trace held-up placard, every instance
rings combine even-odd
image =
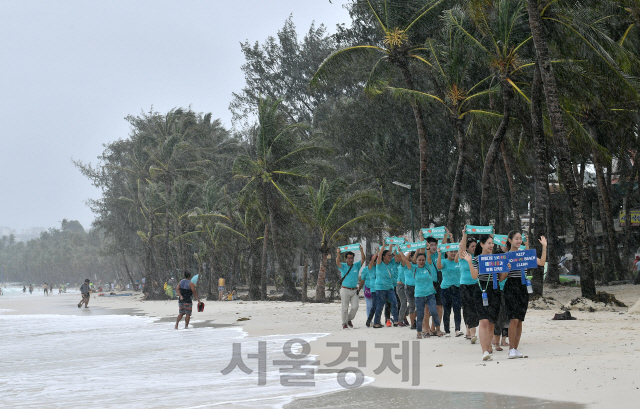
[[[359,250],[361,245],[360,243],[357,243],[353,244],[342,246],[339,247],[340,252],[343,253],[345,252]]]
[[[493,226],[477,226],[467,225],[466,228],[466,234],[493,234],[494,230]]]
[[[422,228],[421,230],[425,239],[430,236],[434,238],[439,239],[443,238],[446,232],[445,227],[446,226],[439,226],[441,227],[426,228]]]
[[[405,243],[405,239],[404,238],[392,237],[389,237],[385,238],[385,244],[403,244]]]
[[[493,274],[493,288],[496,289],[498,288],[497,276],[500,273],[505,273],[509,272],[508,263],[509,265],[509,258],[510,258],[508,253],[503,253],[499,254],[481,255],[478,258],[479,275]]]
[[[406,248],[406,251],[410,251],[428,247],[427,246],[427,242],[425,241],[421,241],[423,242],[413,242],[407,243],[403,246]]]
[[[440,251],[448,252],[446,251],[458,251],[459,249],[459,243],[447,243],[443,244],[441,244],[437,247],[441,250]]]
[[[526,277],[525,270],[530,269],[537,268],[537,256],[535,248],[530,250],[526,250],[506,253],[509,255],[508,266],[508,271],[515,270],[521,270],[521,283],[526,286]]]

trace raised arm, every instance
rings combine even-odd
[[[376,252],[372,257],[369,263],[368,268],[371,269],[373,268],[378,257],[378,255]]]
[[[437,264],[436,266],[438,270],[442,270],[442,268],[443,268],[441,259],[442,253],[440,248],[437,248],[438,255]]]
[[[379,252],[377,256],[376,264],[378,265],[381,264],[382,260],[382,254],[384,251],[385,246],[384,245],[380,247]]]
[[[399,253],[400,257],[400,261],[405,268],[410,269],[412,268],[412,264],[408,257],[402,252]]]
[[[546,236],[541,236],[540,240],[539,241],[542,245],[543,246],[542,253],[542,257],[537,259],[537,262],[538,266],[544,266],[546,262],[547,254],[547,241],[545,237]]]
[[[462,237],[460,242],[458,254],[459,258],[465,258],[464,255],[467,251],[467,243],[466,224],[462,232]]]
[[[336,250],[336,264],[339,269],[341,266],[341,261],[340,257],[341,255],[340,250],[338,247]]]
[[[360,245],[361,261],[361,263],[363,266],[366,261],[365,255],[362,245]]]
[[[463,259],[468,263],[470,271],[472,278],[477,279],[478,277],[478,270],[473,266],[472,257],[469,253],[465,251],[463,255]]]

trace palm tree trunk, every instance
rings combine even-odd
[[[249,257],[249,266],[250,270],[249,275],[249,298],[252,300],[261,300],[261,281],[262,271],[260,267],[257,262],[257,255],[259,248],[256,244],[252,244],[251,247]]]
[[[640,151],[637,151],[633,159],[633,163],[628,177],[627,186],[624,199],[623,210],[625,215],[624,234],[624,247],[623,256],[625,271],[625,276],[629,276],[630,267],[629,262],[632,256],[631,231],[631,218],[629,205],[634,188],[636,179],[638,175],[638,171],[640,162]],[[633,269],[635,271],[635,265]]]
[[[303,302],[307,302],[307,297],[308,277],[308,261],[305,256],[305,264],[303,270],[302,292],[302,300]]]
[[[278,238],[279,231],[279,227],[277,223],[277,218],[274,213],[276,212],[273,207],[269,205],[269,213],[272,241],[276,263],[279,269],[283,279],[283,300],[287,300],[291,301],[300,299],[300,295],[295,288],[295,283],[292,278],[292,276],[287,264],[284,259],[282,251],[281,242]]]
[[[266,301],[267,299],[267,260],[268,244],[269,226],[269,222],[265,222],[263,245],[261,260],[261,300]]]
[[[133,288],[134,284],[134,281],[127,264],[126,257],[124,252],[122,252],[122,257],[125,270]]]
[[[496,160],[494,164],[494,170],[493,174],[494,178],[494,185],[496,186],[498,203],[498,215],[494,226],[496,232],[502,232],[507,230],[506,225],[506,217],[504,209],[505,209],[507,203],[507,199],[505,193],[504,185],[502,183],[500,164],[500,160]]]
[[[326,281],[327,263],[328,251],[321,250],[320,254],[321,254],[320,264],[319,268],[318,277],[316,288],[316,294],[315,301],[324,301],[326,298],[325,290],[326,286],[325,285]]]
[[[418,132],[420,160],[420,204],[421,216],[420,218],[421,226],[429,226],[430,222],[429,214],[428,189],[428,157],[427,130],[423,112],[421,108],[416,101],[412,101],[411,104],[413,110]],[[407,63],[399,66],[402,73],[407,89],[414,91],[416,90],[412,76]]]
[[[513,166],[508,152],[507,152],[505,147],[504,142],[500,145],[505,171],[506,178],[507,177],[510,195],[510,200],[511,208],[510,206],[511,220],[511,230],[517,230],[521,229],[522,224],[519,213],[518,208],[518,199],[513,172],[512,170]]]
[[[597,191],[603,234],[603,242],[605,250],[605,257],[603,281],[608,282],[615,280],[616,267],[619,262],[619,258],[617,250],[617,244],[615,241],[615,232],[613,231],[611,210],[603,166],[602,159],[597,147],[592,148],[594,168],[596,173]],[[594,125],[587,122],[585,125],[592,138],[597,142],[598,139]],[[615,262],[617,257],[618,263]]]
[[[562,177],[562,181],[571,201],[571,207],[575,221],[577,242],[578,242],[578,257],[581,268],[580,274],[582,296],[592,299],[596,296],[596,290],[592,265],[590,261],[587,230],[582,207],[582,201],[578,191],[571,161],[571,153],[568,143],[567,135],[559,99],[555,77],[551,63],[551,58],[543,27],[537,0],[528,0],[529,23],[541,71],[549,116],[553,131],[559,170]]]
[[[449,231],[454,231],[454,225],[455,218],[458,213],[460,205],[460,194],[462,186],[462,181],[464,173],[465,161],[465,154],[466,142],[464,138],[465,135],[462,121],[457,118],[451,118],[451,120],[454,124],[457,136],[458,154],[458,159],[450,204],[448,212],[447,223],[447,227]],[[422,224],[422,226],[426,226],[426,224]]]
[[[534,194],[535,198],[534,217],[534,233],[530,239],[532,239],[531,248],[535,247],[541,255],[541,246],[538,241],[539,237],[546,236],[548,241],[552,238],[549,233],[551,228],[548,211],[549,205],[549,187],[547,167],[547,152],[543,124],[542,100],[543,86],[539,63],[536,61],[532,86],[531,97],[531,123],[535,149],[534,176],[535,181]],[[535,294],[543,295],[544,267],[539,267],[533,271],[532,287]],[[549,252],[553,246],[548,242],[547,253],[547,259],[549,267],[552,264]],[[558,278],[552,282],[560,282]],[[555,272],[559,271],[556,267]]]
[[[484,164],[482,176],[482,188],[480,212],[480,224],[485,225],[489,223],[488,206],[490,187],[490,173],[494,166],[494,163],[508,127],[511,113],[511,107],[512,91],[511,87],[507,82],[502,82],[503,100],[503,118],[495,134],[487,152]]]

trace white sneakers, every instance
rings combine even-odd
[[[508,357],[510,359],[519,358],[523,358],[523,356],[519,351],[514,348],[513,348],[511,349],[510,349]]]
[[[477,336],[475,334],[471,339],[471,341],[470,339],[471,344],[475,344],[477,340]]]
[[[492,355],[487,351],[486,350],[483,354],[483,358],[482,356],[483,361],[488,361],[492,360]]]

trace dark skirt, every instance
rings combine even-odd
[[[516,278],[508,278],[504,288],[505,306],[505,310],[508,320],[517,319],[521,321],[524,321],[528,306],[529,296],[526,285],[522,285],[520,279]]]
[[[473,295],[474,293],[474,288],[477,288],[477,284],[473,284],[469,285],[465,284],[461,284],[460,289],[462,304],[463,319],[465,324],[468,328],[473,328],[477,327],[479,323],[475,304]]]
[[[479,321],[480,320],[486,319],[493,324],[497,324],[501,301],[501,293],[499,289],[494,290],[492,280],[487,284],[487,282],[479,281],[483,288],[487,285],[486,291],[488,299],[488,306],[483,306],[482,291],[479,285],[476,285],[473,296]]]

